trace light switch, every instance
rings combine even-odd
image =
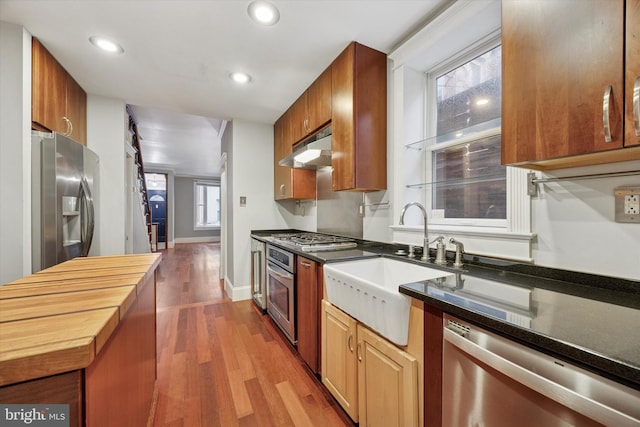
[[[246,206],[247,200],[246,196],[240,196],[240,206],[242,207]]]

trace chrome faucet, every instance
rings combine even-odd
[[[429,259],[428,253],[429,253],[428,228],[428,219],[426,210],[423,205],[417,202],[411,202],[404,206],[401,212],[400,221],[399,225],[404,225],[404,216],[408,208],[412,206],[416,206],[422,211],[424,224],[423,249],[423,254],[421,259],[425,261]]]

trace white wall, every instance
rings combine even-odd
[[[96,223],[99,233],[99,255],[115,255],[124,254],[125,250],[126,174],[126,156],[124,134],[127,125],[124,118],[125,104],[123,100],[88,94],[87,99],[87,146],[99,156],[100,162],[100,180],[99,209]]]
[[[0,21],[0,212],[0,285],[31,273],[31,89],[31,35],[20,26]]]
[[[625,177],[588,179],[539,184],[539,193],[532,201],[532,231],[537,235],[533,247],[533,257],[536,264],[546,266],[597,274],[640,280],[640,224],[618,223],[614,221],[614,189],[619,186],[640,186],[640,175]],[[640,161],[635,161],[609,165],[558,171],[553,175],[568,176],[616,171],[640,170]]]
[[[253,123],[239,120],[234,120],[227,130],[232,132],[232,155],[227,158],[233,164],[226,170],[232,175],[227,178],[227,185],[232,186],[228,202],[233,215],[226,237],[234,242],[228,246],[232,253],[228,254],[228,265],[233,271],[227,273],[225,287],[230,297],[234,300],[250,298],[250,233],[252,229],[271,229],[288,227],[273,200],[273,125]],[[240,206],[240,197],[246,197],[246,206]]]

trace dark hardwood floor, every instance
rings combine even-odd
[[[152,415],[153,426],[225,426],[353,426],[350,420],[306,367],[269,318],[260,314],[250,301],[232,302],[225,296],[219,274],[219,244],[179,244],[174,248],[163,251],[163,259],[158,269],[157,284],[157,320],[158,354],[156,399]]]

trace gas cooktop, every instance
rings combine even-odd
[[[299,233],[285,233],[272,235],[271,239],[281,244],[293,247],[304,252],[312,252],[338,250],[353,248],[358,246],[354,239],[346,237],[328,235],[319,233],[307,232],[301,232]]]

